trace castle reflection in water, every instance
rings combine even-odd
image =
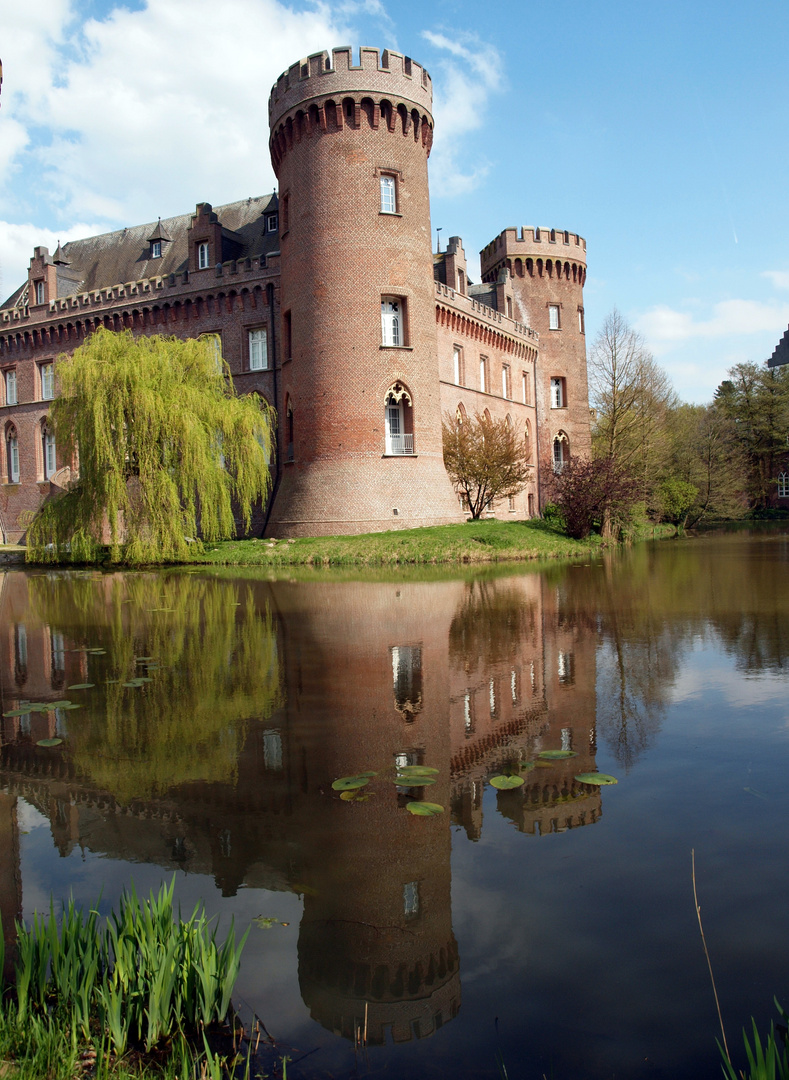
[[[0,601],[0,684],[3,712],[20,711],[26,702],[80,701],[79,711],[57,706],[3,718],[0,787],[0,902],[6,935],[23,908],[16,802],[22,797],[48,819],[57,850],[65,857],[77,846],[121,860],[211,875],[225,897],[244,887],[294,891],[304,896],[298,950],[300,993],[315,1020],[349,1039],[364,1022],[369,1043],[424,1037],[457,1015],[461,1000],[459,956],[452,928],[450,851],[452,823],[476,841],[483,829],[482,793],[486,778],[549,749],[573,749],[579,756],[524,771],[524,787],[496,794],[497,810],[521,832],[535,837],[597,822],[602,810],[599,791],[577,783],[574,774],[595,769],[595,636],[562,612],[562,588],[536,573],[496,580],[369,582],[318,581],[276,582],[201,574],[33,574],[5,572]],[[409,797],[386,779],[373,780],[374,796],[364,803],[343,803],[330,787],[336,777],[397,764],[427,764],[441,770],[423,797],[448,808],[441,818],[416,818],[404,809]],[[122,683],[143,671],[151,682],[128,688]],[[57,748],[41,748],[39,739],[62,737]],[[66,689],[82,682],[96,685],[81,692]]]

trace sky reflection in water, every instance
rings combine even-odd
[[[349,1074],[354,1070],[353,1029],[368,1014],[369,1071],[386,1067],[392,1076],[495,1076],[498,1047],[512,1077],[696,1077],[717,1075],[716,1015],[692,903],[690,852],[695,847],[699,894],[730,1042],[739,1051],[739,1030],[752,1014],[768,1023],[774,994],[789,1003],[786,825],[789,742],[786,667],[789,621],[786,535],[719,535],[632,549],[591,564],[431,581],[404,573],[398,581],[266,581],[249,574],[4,574],[0,602],[0,672],[3,712],[25,702],[70,699],[83,707],[3,718],[0,812],[3,925],[70,893],[108,909],[131,879],[144,892],[173,871],[185,910],[198,900],[243,928],[259,914],[290,924],[251,932],[237,995],[299,1058],[301,1075]],[[390,779],[396,761],[434,765],[441,771],[423,798],[447,807],[441,819],[413,819]],[[331,790],[332,779],[366,769],[381,770],[366,804],[343,804]],[[496,793],[485,781],[560,747],[579,756],[523,771],[524,788]],[[575,773],[597,769],[618,776],[619,785],[595,790],[573,780]],[[43,751],[35,742],[58,732],[63,746]],[[143,671],[151,683],[122,685]]]

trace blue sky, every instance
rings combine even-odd
[[[120,5],[108,0],[38,0],[33,6],[0,0],[0,55],[5,70],[0,112],[0,292],[5,297],[23,280],[33,247],[190,211],[197,201],[226,202],[270,191],[276,186],[267,151],[267,96],[273,80],[289,63],[319,49],[346,44],[395,48],[424,64],[433,75],[436,134],[431,163],[432,220],[443,236],[461,235],[473,268],[478,251],[506,226],[542,226],[578,232],[587,239],[589,271],[585,299],[588,344],[614,305],[640,330],[684,401],[707,401],[734,362],[766,360],[789,322],[789,274],[787,57],[789,10],[786,0],[647,3],[561,0],[552,3],[389,0],[341,0],[333,5],[281,0],[146,0]]]

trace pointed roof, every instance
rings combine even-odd
[[[172,237],[167,233],[166,229],[162,226],[161,217],[160,217],[156,226],[148,238],[147,238],[149,242],[158,241],[166,243],[172,242]]]

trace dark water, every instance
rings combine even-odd
[[[107,911],[131,880],[143,892],[176,873],[176,895],[188,911],[200,897],[224,925],[251,926],[236,998],[243,1013],[256,1012],[291,1060],[288,1076],[497,1077],[499,1052],[511,1078],[718,1077],[716,1010],[692,902],[691,849],[704,923],[730,1044],[742,1059],[741,1026],[774,1018],[773,994],[789,1008],[789,702],[789,537],[785,531],[708,536],[635,548],[588,564],[443,578],[437,573],[355,581],[314,574],[279,582],[239,571],[118,574],[8,572],[0,576],[0,689],[4,713],[31,701],[53,707],[3,719],[0,770],[0,900],[4,925],[69,895]],[[447,808],[439,818],[415,817],[390,777],[395,762],[425,763],[440,770],[422,797]],[[578,756],[525,769],[522,789],[497,793],[488,778],[562,747]],[[330,786],[335,777],[377,769],[367,802],[343,802]],[[573,777],[595,769],[618,777],[618,786],[590,788]]]

